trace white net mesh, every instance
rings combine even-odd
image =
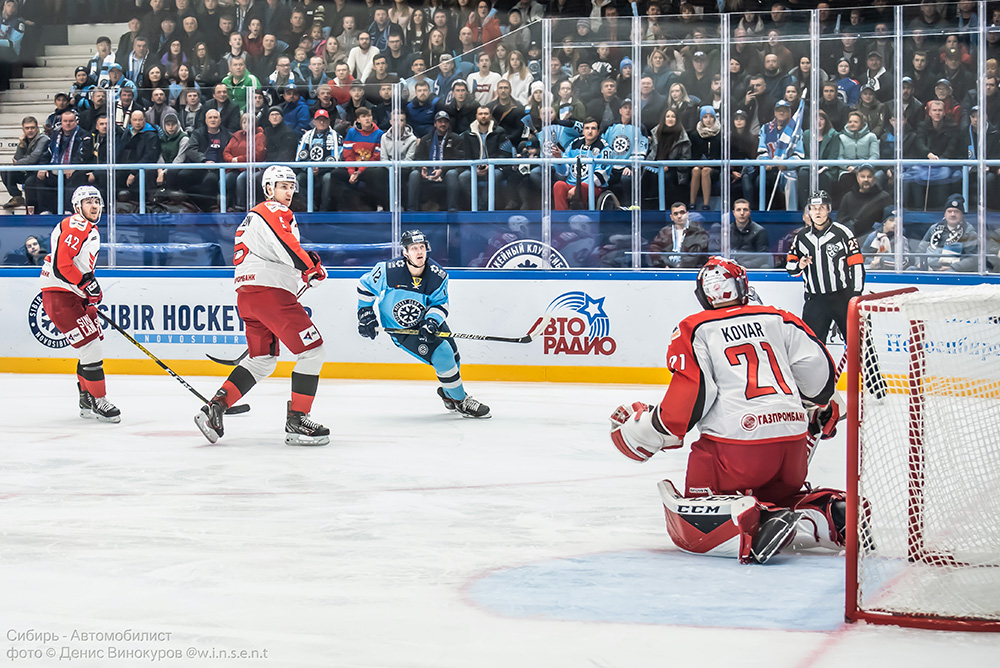
[[[863,612],[908,617],[1000,621],[1000,355],[1000,286],[978,286],[933,292],[914,292],[860,303],[860,351],[853,352],[861,361],[858,492],[859,496],[858,607]]]

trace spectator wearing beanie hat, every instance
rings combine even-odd
[[[953,194],[947,199],[942,220],[929,229],[919,244],[919,251],[925,259],[927,268],[934,271],[950,271],[963,272],[976,271],[978,264],[979,238],[976,230],[964,217],[965,199],[959,194]]]
[[[721,128],[716,111],[712,105],[703,105],[699,111],[699,119],[694,132],[690,133],[692,160],[709,160],[722,161],[722,137],[720,132]],[[713,180],[717,181],[717,169],[709,166],[692,167],[690,191],[689,210],[694,210],[699,190],[702,194],[703,203],[702,210],[709,210]]]
[[[629,96],[631,95],[632,78],[633,74],[633,63],[630,58],[626,57],[621,59],[619,66],[619,73],[616,78],[617,88],[620,95]]]

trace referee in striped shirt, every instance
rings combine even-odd
[[[797,233],[788,254],[786,268],[791,276],[803,275],[805,287],[805,302],[801,317],[821,341],[826,342],[831,322],[835,322],[846,338],[849,299],[862,293],[865,278],[864,263],[859,244],[852,231],[830,219],[831,200],[826,191],[819,190],[810,197],[807,204],[811,223]]]

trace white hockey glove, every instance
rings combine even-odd
[[[827,405],[817,405],[810,402],[803,402],[807,412],[809,433],[824,440],[831,438],[836,435],[838,422],[846,416],[846,405],[843,398],[836,390]]]
[[[681,448],[682,440],[671,434],[663,434],[653,427],[653,407],[642,402],[635,402],[630,405],[620,405],[610,417],[611,425],[611,439],[618,450],[627,457],[643,463],[661,449]]]

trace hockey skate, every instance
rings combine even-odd
[[[309,414],[291,410],[291,401],[289,401],[287,412],[285,444],[290,445],[320,446],[329,444],[329,429],[319,423],[312,420]]]
[[[772,511],[762,511],[761,516],[762,517],[757,534],[752,543],[750,552],[752,560],[759,564],[763,564],[789,544],[794,537],[797,522],[802,516],[801,512],[783,509]]]
[[[454,403],[456,411],[464,417],[475,418],[488,418],[492,417],[490,413],[490,407],[471,397],[471,395],[466,395],[466,397],[460,401]]]
[[[226,410],[225,400],[226,394],[225,390],[220,389],[210,403],[202,406],[199,412],[195,415],[194,420],[199,429],[211,443],[215,444],[224,433],[223,420],[223,416]]]
[[[101,421],[112,423],[120,423],[121,419],[120,414],[120,410],[104,397],[96,398],[88,392],[82,389],[78,382],[80,417],[86,419],[95,419]]]
[[[453,412],[458,410],[456,401],[446,395],[443,388],[439,386],[437,389],[437,394],[442,400],[446,409]]]

